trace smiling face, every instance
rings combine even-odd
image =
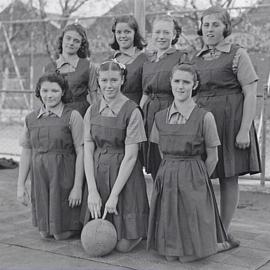
[[[224,39],[224,31],[226,27],[226,25],[219,19],[218,15],[214,14],[212,14],[204,17],[202,23],[202,29],[203,39],[206,45],[215,46],[219,43]]]
[[[153,38],[153,44],[156,48],[156,49],[161,51],[166,50],[170,47],[171,47],[172,40],[173,40],[175,36],[174,25],[172,21],[167,21],[157,20],[159,21],[155,21],[153,27],[152,40]]]
[[[72,55],[77,54],[78,50],[79,50],[82,43],[82,37],[78,32],[71,30],[67,31],[66,31],[63,37],[62,46],[62,50],[64,54]]]
[[[61,99],[63,95],[63,92],[59,84],[55,82],[44,81],[41,85],[40,90],[40,97],[42,101],[47,109],[53,108],[55,107],[62,102]]]
[[[129,49],[129,48],[134,46],[134,38],[135,32],[127,23],[120,22],[116,24],[115,33],[115,37],[120,49]]]
[[[176,70],[173,74],[171,80],[171,84],[172,92],[174,96],[175,100],[179,101],[180,102],[184,102],[190,99],[191,99],[192,94],[192,90],[197,87],[197,82],[194,82],[194,78],[193,74],[187,71],[180,70]]]
[[[108,69],[110,70],[103,71],[99,71],[99,75],[98,80],[101,92],[104,98],[109,101],[114,99],[122,92],[120,92],[122,84],[123,84],[123,79],[120,71],[114,70]]]

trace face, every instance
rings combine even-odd
[[[40,96],[44,104],[47,109],[56,107],[60,102],[61,104],[61,99],[63,95],[63,92],[61,88],[58,83],[45,81],[41,85],[40,92]]]
[[[82,37],[78,32],[71,30],[70,31],[66,31],[63,37],[62,46],[62,48],[63,52],[68,54],[71,55],[77,54],[77,53],[80,48],[82,41]]]
[[[171,45],[171,43],[175,36],[175,34],[173,22],[165,21],[156,21],[153,26],[153,35],[152,33],[153,45],[159,50],[164,50],[168,49]]]
[[[116,24],[115,33],[115,37],[118,44],[120,48],[120,50],[123,49],[128,49],[134,46],[134,39],[135,31],[126,23],[118,23]]]
[[[172,92],[174,96],[175,99],[181,102],[187,101],[187,100],[191,98],[192,94],[192,90],[196,87],[194,80],[193,74],[192,74],[189,72],[180,70],[176,70],[173,74],[171,81]]]
[[[223,34],[226,27],[224,23],[219,19],[217,15],[213,14],[212,15],[208,15],[203,18],[202,27],[203,39],[206,45],[210,45],[214,46],[221,42],[224,38],[224,36]]]
[[[102,94],[106,100],[111,100],[116,98],[120,93],[121,87],[123,83],[123,79],[122,79],[120,71],[110,70],[106,71],[100,71],[99,74],[98,80],[100,88]]]

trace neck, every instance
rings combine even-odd
[[[62,54],[62,56],[66,59],[75,59],[79,56],[76,54],[68,54],[63,51]]]
[[[133,55],[135,50],[135,48],[136,47],[132,46],[128,48],[120,48],[120,51],[126,53],[130,55]]]
[[[186,100],[182,101],[175,99],[174,101],[177,109],[180,108],[183,110],[188,110],[192,107],[193,107],[195,103],[193,99],[191,97]]]
[[[168,50],[172,47],[169,47],[163,50],[159,50],[158,48],[157,52],[157,56],[158,58]]]

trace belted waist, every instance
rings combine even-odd
[[[172,93],[168,92],[167,93],[163,92],[158,92],[156,93],[150,93],[149,96],[151,99],[157,99],[155,98],[161,99],[159,98],[163,99],[161,98],[166,98],[170,97],[168,98],[173,98],[173,97]]]
[[[100,148],[99,147],[94,151],[99,154],[104,154],[108,153],[111,154],[115,154],[119,153],[120,154],[124,154],[125,150],[124,152],[124,147],[123,149],[121,148],[112,148],[114,147]]]
[[[168,160],[202,160],[201,155],[187,156],[182,155],[178,155],[164,154],[163,157],[163,159]]]
[[[32,149],[34,153],[45,154],[75,154],[75,150],[73,151],[74,150],[60,149],[46,149],[38,148],[34,148]]]
[[[220,90],[212,90],[202,91],[198,92],[197,96],[199,97],[203,97],[220,96],[226,96],[230,95],[241,94],[241,93],[240,89],[230,89],[222,90],[218,89]]]

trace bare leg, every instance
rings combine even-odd
[[[239,193],[238,178],[237,176],[229,178],[221,179],[220,180],[220,215],[226,232],[228,232],[232,219],[237,207],[239,199]]]

